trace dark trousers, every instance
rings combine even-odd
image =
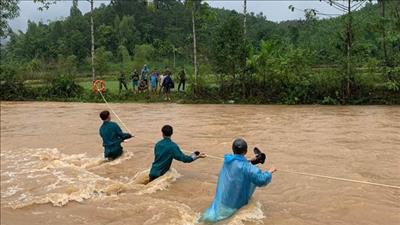
[[[127,85],[125,81],[120,81],[119,84],[119,91],[121,91],[123,86],[124,86],[127,91],[128,89]]]
[[[120,157],[123,153],[123,149],[121,148],[120,150],[108,151],[106,151],[105,155],[105,159],[106,158],[110,160],[114,160]]]
[[[186,81],[184,80],[180,80],[179,84],[178,85],[178,91],[180,91],[180,88],[182,84],[183,89],[181,90],[185,91],[185,85]]]

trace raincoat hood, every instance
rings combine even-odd
[[[231,163],[236,160],[241,161],[247,161],[247,160],[244,155],[234,154],[227,154],[225,155],[224,156],[224,164],[228,164]]]

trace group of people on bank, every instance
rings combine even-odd
[[[232,148],[233,154],[225,154],[224,161],[218,179],[215,197],[210,206],[201,216],[200,221],[213,223],[230,217],[237,211],[248,203],[257,187],[265,186],[271,182],[272,175],[277,170],[273,167],[263,172],[256,164],[263,164],[266,160],[266,155],[257,148],[254,148],[255,156],[249,159],[245,157],[247,153],[248,146],[245,140],[241,138],[236,138],[232,144]],[[154,160],[151,165],[151,169],[149,175],[149,183],[165,174],[169,170],[174,159],[186,163],[190,163],[202,158],[207,158],[206,154],[196,151],[189,155],[184,154],[176,143],[172,140],[173,130],[173,126],[166,125],[161,128],[162,139],[155,144],[154,151]],[[111,116],[109,111],[102,111],[99,116],[103,122],[99,130],[100,135],[103,139],[104,153],[104,157],[109,160],[114,160],[123,154],[123,150],[121,143],[125,140],[133,137],[131,134],[123,132],[117,123],[111,121]]]
[[[175,89],[175,84],[173,79],[171,70],[167,67],[161,72],[157,70],[150,70],[148,66],[145,64],[139,74],[138,69],[133,69],[130,75],[130,79],[132,83],[132,89],[135,93],[139,93],[148,92],[155,94],[160,94],[164,93],[166,100],[170,100],[170,95],[171,89]],[[185,71],[182,67],[178,74],[179,83],[178,87],[178,91],[185,91],[186,80],[187,80]],[[123,88],[129,90],[126,80],[126,75],[125,77],[124,71],[121,70],[118,78],[119,84],[119,92],[121,92]]]

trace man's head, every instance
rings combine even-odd
[[[232,149],[234,154],[238,154],[245,155],[247,152],[247,143],[244,139],[240,138],[236,138],[238,139],[235,139],[232,145]]]
[[[104,121],[110,120],[111,119],[110,114],[110,112],[106,110],[104,112],[103,110],[100,114],[100,118]]]
[[[166,126],[163,126],[161,130],[163,135],[163,137],[171,137],[173,133],[173,129],[172,126],[168,125],[164,125]]]

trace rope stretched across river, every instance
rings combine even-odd
[[[103,100],[106,104],[107,106],[110,110],[116,117],[126,130],[127,131],[132,134],[132,132],[130,130],[120,118],[115,111],[114,111],[105,98],[102,92],[97,88],[98,94],[99,92]]]
[[[279,169],[278,171],[286,173],[300,175],[314,177],[328,179],[346,182],[349,182],[363,184],[377,186],[389,188],[400,189],[400,186],[392,185],[385,184],[372,182],[364,181],[357,180],[344,178],[329,176],[310,173],[300,172],[288,170],[283,170]],[[98,90],[105,103],[110,110],[116,117],[121,123],[128,132],[132,134],[130,130],[120,118],[115,111],[114,111],[105,98],[103,94],[100,90]],[[207,154],[207,157],[210,158],[218,160],[223,160],[223,157],[215,156]],[[135,136],[137,137],[134,138],[149,142],[150,143],[155,143],[153,142],[155,141]],[[192,152],[182,150],[182,151],[187,153],[191,153]]]

